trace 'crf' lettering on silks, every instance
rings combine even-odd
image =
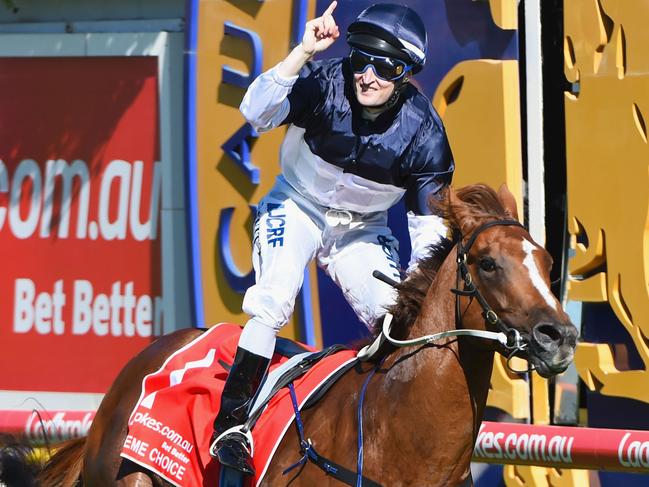
[[[268,209],[268,215],[266,224],[267,230],[267,242],[270,247],[282,247],[284,244],[284,236],[286,221],[286,214],[283,202],[279,204],[268,203],[267,207]]]

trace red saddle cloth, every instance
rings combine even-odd
[[[227,369],[233,361],[241,329],[238,325],[222,323],[213,327],[196,339],[170,356],[159,370],[146,376],[143,382],[141,395],[129,419],[128,434],[120,455],[155,473],[177,486],[218,486],[220,464],[209,456],[209,449],[213,422],[220,405],[220,396],[227,374]],[[294,413],[288,389],[284,388],[271,399],[252,431],[254,442],[254,455],[253,460],[257,475],[249,485],[258,485],[266,472],[277,446],[294,419]],[[340,368],[356,358],[357,351],[344,350],[327,357],[312,367],[306,374],[294,382],[300,408],[315,390]],[[270,365],[271,371],[285,362],[287,358],[275,354]]]

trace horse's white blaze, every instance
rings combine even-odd
[[[556,310],[558,302],[543,279],[536,264],[533,254],[533,251],[537,248],[534,244],[523,238],[523,249],[526,254],[523,264],[528,270],[533,284],[543,297],[549,306]]]

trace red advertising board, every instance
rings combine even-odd
[[[636,430],[548,426],[490,422],[483,422],[480,427],[474,450],[473,459],[480,462],[503,464],[538,465],[559,468],[642,472],[649,473],[649,432]]]
[[[2,257],[0,289],[0,390],[27,391],[104,392],[127,360],[144,347],[161,328],[162,313],[160,267],[160,236],[161,176],[158,127],[158,70],[156,57],[73,57],[65,58],[0,58],[0,253]]]
[[[33,444],[53,443],[87,435],[95,415],[95,411],[63,411],[51,410],[46,412],[40,411],[30,411],[0,410],[0,427],[2,432],[21,436]]]

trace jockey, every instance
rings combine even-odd
[[[281,173],[269,194],[260,202],[253,235],[253,262],[257,283],[246,291],[242,309],[251,317],[242,332],[231,371],[224,386],[210,453],[223,464],[249,475],[254,475],[246,437],[238,428],[247,418],[248,410],[264,376],[273,353],[276,334],[290,318],[308,264],[313,258],[339,286],[361,321],[371,329],[395,298],[395,289],[371,276],[375,268],[399,281],[398,243],[387,224],[387,210],[404,197],[412,246],[409,273],[431,245],[440,241],[447,233],[442,218],[431,213],[427,201],[450,183],[455,166],[443,125],[429,100],[407,81],[422,69],[426,60],[427,38],[424,23],[410,7],[393,4],[377,4],[365,9],[349,27],[347,34],[350,55],[340,58],[311,61],[314,55],[329,48],[340,34],[332,14],[336,6],[335,0],[322,16],[307,22],[303,39],[282,62],[259,76],[248,88],[239,110],[259,133],[287,124],[289,126],[280,151]]]

